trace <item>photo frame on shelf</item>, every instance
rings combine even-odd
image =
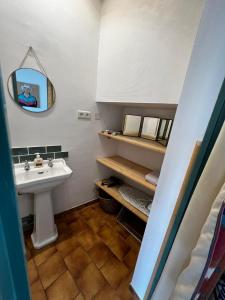
[[[147,139],[153,140],[157,140],[158,131],[159,131],[160,122],[160,118],[154,117],[143,117],[143,121],[141,131],[141,137]]]
[[[164,146],[167,146],[171,132],[173,124],[173,120],[171,119],[163,118],[152,116],[144,116],[136,115],[126,114],[124,115],[123,124],[123,128],[122,132],[124,136],[138,137],[158,142],[159,143]]]
[[[142,117],[137,115],[124,114],[123,127],[123,135],[129,136],[138,137],[140,133],[141,124],[142,120]]]
[[[167,146],[171,132],[173,124],[173,120],[171,119],[160,119],[159,132],[158,130],[157,140],[159,143],[165,146]]]

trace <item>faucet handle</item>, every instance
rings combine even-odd
[[[53,158],[48,158],[48,165],[49,167],[53,167]]]
[[[30,166],[28,161],[26,159],[24,163],[24,168],[26,171],[30,170]]]

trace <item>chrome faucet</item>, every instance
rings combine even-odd
[[[50,158],[48,160],[48,166],[52,168],[53,166],[53,160],[54,159]]]
[[[27,171],[30,170],[30,166],[28,161],[26,160],[24,165],[24,169]]]

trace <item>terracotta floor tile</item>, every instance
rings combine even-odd
[[[63,234],[67,231],[68,227],[68,224],[65,222],[58,222],[56,223],[58,234],[61,235],[59,234]]]
[[[77,235],[77,239],[82,247],[87,251],[93,247],[96,243],[100,241],[100,238],[90,229],[89,229],[82,232]]]
[[[99,268],[101,268],[110,256],[111,254],[112,256],[111,252],[107,246],[102,242],[99,242],[91,248],[88,252],[92,260],[97,266]]]
[[[133,250],[134,248],[134,250],[139,252],[141,244],[140,242],[131,235],[129,235],[126,240],[127,244],[128,244],[130,245]]]
[[[44,289],[48,288],[60,275],[66,271],[66,267],[64,262],[62,258],[59,254],[56,253],[38,267],[39,273],[40,278],[42,283],[44,287]]]
[[[38,280],[34,282],[31,286],[31,292],[32,300],[47,300],[47,298],[45,292],[41,283],[40,280]]]
[[[88,207],[86,207],[80,210],[79,212],[79,216],[83,217],[85,220],[89,220],[89,219],[97,216],[98,215],[97,212],[94,207],[90,206]]]
[[[109,215],[105,217],[106,221],[106,224],[115,231],[115,228],[117,228],[118,223],[116,219],[110,215]]]
[[[119,234],[113,236],[113,240],[108,243],[108,246],[112,252],[113,252],[116,257],[122,261],[123,259],[128,253],[131,248],[126,242],[127,241],[120,236],[121,235],[117,235]]]
[[[30,249],[26,246],[25,245],[26,253],[26,257],[27,261],[31,259],[32,257]]]
[[[131,291],[129,287],[132,277],[133,276],[129,276],[127,277],[122,281],[117,290],[117,292],[122,300],[134,300],[138,298],[131,292]]]
[[[72,232],[72,234],[78,234],[82,232],[83,231],[90,229],[90,228],[87,224],[86,222],[81,219],[78,219],[78,220],[69,224],[69,226]]]
[[[104,211],[100,206],[99,203],[95,205],[94,208],[95,211],[97,216],[100,217],[106,221],[108,219],[108,215],[109,216],[111,215],[105,212]],[[114,217],[113,215],[114,219],[116,218],[115,214]]]
[[[62,241],[60,241],[57,243],[56,244],[56,248],[60,254],[64,257],[67,256],[67,255],[78,247],[80,246],[80,245],[76,237],[71,236],[71,237]]]
[[[101,273],[95,265],[94,263],[90,263],[81,274],[77,281],[77,284],[80,290],[84,296],[86,300],[93,299],[94,296],[106,285],[106,281]]]
[[[108,284],[102,289],[101,289],[93,299],[96,300],[119,300],[121,299],[115,290]]]
[[[36,265],[38,266],[44,262],[49,258],[55,253],[56,253],[56,249],[55,246],[53,246],[41,252],[34,256],[34,260]]]
[[[115,229],[117,232],[118,233],[125,239],[130,235],[128,231],[121,225],[118,223],[115,227]]]
[[[138,253],[132,249],[131,249],[125,257],[124,260],[123,260],[127,267],[132,270],[134,269],[137,259],[138,255]]]
[[[58,236],[58,238],[56,242],[58,242],[62,241],[66,239],[71,235],[72,231],[71,227],[67,225],[69,224],[66,223],[65,222],[57,224]]]
[[[57,241],[41,250],[34,249],[30,237],[30,233],[25,235],[25,242],[29,259],[28,263],[29,275],[31,283],[32,300],[57,300],[61,299],[86,300],[131,300],[136,299],[129,288],[132,273],[140,247],[140,243],[121,226],[117,221],[115,215],[106,214],[97,202],[88,206],[78,210],[72,210],[59,215],[55,217],[59,235]]]
[[[111,226],[113,226],[119,223],[117,221],[116,215],[112,214],[109,214],[105,213],[105,219],[109,222],[107,223]]]
[[[85,299],[81,293],[73,300],[85,300]]]
[[[106,224],[104,225],[100,228],[98,232],[98,236],[101,237],[101,238],[106,245],[110,244],[113,240],[113,237],[115,233],[114,233],[112,228]]]
[[[85,267],[87,267],[88,264],[90,264],[91,260],[87,253],[80,247],[79,247],[76,249],[64,258],[66,265],[71,273],[74,277],[74,278],[78,278],[80,275],[81,271],[83,271]]]
[[[57,279],[49,288],[47,288],[46,292],[48,299],[49,300],[70,300],[75,298],[79,293],[79,291],[73,279],[73,278],[69,272],[70,271],[67,271],[61,275]]]
[[[125,277],[128,276],[129,271],[127,267],[115,257],[112,257],[107,261],[101,269],[101,271],[104,276],[108,282],[113,288],[117,288]]]
[[[78,212],[76,211],[72,211],[74,210],[70,211],[66,213],[64,221],[67,223],[71,223],[76,221],[77,219],[78,221],[79,215],[78,217]]]
[[[98,217],[93,217],[89,219],[86,221],[90,227],[94,232],[98,232],[101,226],[105,224],[105,222],[104,218],[100,217],[102,216],[96,216]]]
[[[32,240],[31,239],[30,234],[26,234],[25,237],[25,243],[29,250],[32,250],[33,248]]]
[[[29,279],[30,283],[31,284],[38,279],[38,273],[34,262],[33,259],[30,259],[27,264],[28,272]]]

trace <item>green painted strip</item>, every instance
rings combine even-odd
[[[191,173],[190,179],[188,183],[186,191],[180,206],[173,225],[168,241],[162,255],[159,266],[147,299],[150,300],[153,294],[158,283],[164,268],[171,249],[177,234],[179,228],[187,208],[194,190],[205,166],[211,152],[221,129],[223,125],[225,118],[225,79],[222,86],[222,87],[215,106],[210,120],[202,143],[195,165]]]
[[[3,93],[3,89],[1,79],[1,71],[0,73],[0,123],[1,133],[0,144],[1,158],[0,177],[0,192],[1,196],[0,215],[0,241],[1,257],[0,262],[4,261],[4,263],[0,264],[0,288],[3,283],[4,287],[0,291],[0,299],[5,299],[30,300],[29,289],[26,267],[26,263],[23,249],[22,232],[21,224],[20,224],[17,204],[17,200],[12,169],[11,153],[9,145],[7,129],[7,123],[5,117],[5,105]]]

